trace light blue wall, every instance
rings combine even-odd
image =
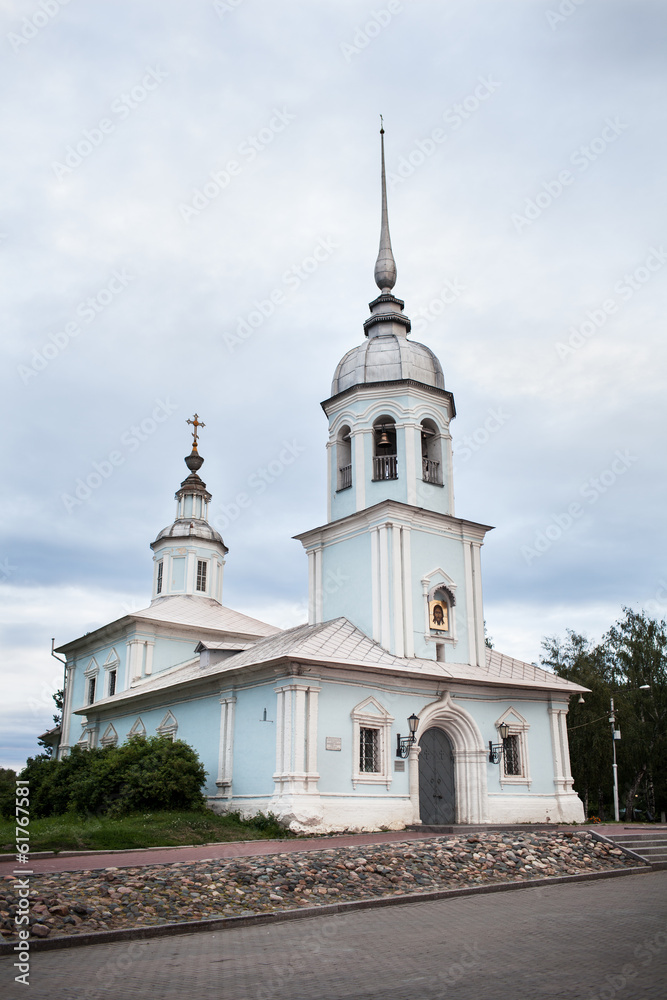
[[[389,794],[394,795],[409,795],[409,778],[406,760],[404,773],[394,772],[396,737],[399,731],[403,737],[408,734],[407,719],[412,712],[418,712],[424,703],[424,697],[390,691],[382,691],[372,687],[362,687],[322,682],[319,703],[318,768],[320,775],[319,788],[322,793],[342,793],[360,796]],[[385,784],[367,784],[360,782],[354,792],[352,786],[353,762],[353,721],[351,715],[352,710],[371,695],[394,717],[389,747],[392,781],[388,792]],[[326,736],[340,737],[342,741],[342,751],[329,751],[325,748]]]
[[[424,601],[421,580],[426,574],[437,568],[441,568],[456,584],[456,604],[454,608],[457,640],[456,647],[446,642],[445,647],[446,662],[470,663],[467,619],[468,611],[466,597],[465,570],[463,546],[460,540],[412,529],[411,534],[412,584],[415,655],[431,659],[435,658],[434,644],[424,641]]]
[[[274,788],[273,776],[276,763],[276,680],[260,686],[236,691],[235,730],[233,772],[233,795],[272,795]],[[262,721],[264,707],[269,721]]]
[[[554,794],[554,766],[550,732],[549,701],[525,701],[515,697],[492,702],[470,698],[456,698],[456,702],[468,711],[475,719],[480,729],[486,746],[489,740],[498,743],[498,736],[495,723],[509,707],[515,708],[530,726],[526,736],[531,781],[531,785],[506,784],[501,788],[500,777],[502,765],[487,764],[488,792],[517,795],[526,794]]]
[[[327,621],[342,616],[346,617],[367,635],[372,635],[371,562],[371,547],[370,534],[366,533],[352,538],[333,543],[323,549],[322,558],[323,604],[323,620]]]

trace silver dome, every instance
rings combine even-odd
[[[220,534],[205,520],[194,518],[181,518],[175,520],[172,524],[161,530],[157,536],[153,545],[165,538],[184,539],[198,539],[216,542],[226,547]]]
[[[331,396],[335,395],[355,385],[387,381],[410,380],[441,389],[445,388],[443,371],[437,356],[425,345],[409,341],[404,335],[388,332],[372,336],[364,343],[345,354],[336,369],[331,388]]]

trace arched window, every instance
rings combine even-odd
[[[422,421],[421,428],[422,472],[423,481],[431,484],[442,485],[442,454],[440,432],[433,420],[427,418]]]
[[[396,428],[393,418],[389,416],[382,416],[375,421],[373,427],[374,448],[373,457],[373,481],[392,480],[398,478],[398,470]]]
[[[352,486],[351,442],[350,429],[349,425],[344,425],[340,430],[337,437],[336,446],[337,476],[337,490],[340,491],[348,488]]]

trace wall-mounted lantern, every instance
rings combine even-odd
[[[504,751],[504,742],[507,738],[509,734],[510,728],[507,723],[502,723],[498,728],[499,734],[502,742],[499,744],[494,744],[489,740],[489,762],[495,764],[499,763]]]
[[[400,734],[397,734],[397,741],[396,756],[400,758],[407,758],[411,747],[415,744],[416,740],[415,734],[418,727],[419,721],[418,717],[414,713],[407,719],[409,727],[410,736],[405,738],[401,738]]]

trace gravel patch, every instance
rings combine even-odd
[[[422,842],[409,841],[218,860],[148,865],[139,867],[33,875],[30,879],[30,933],[33,938],[58,937],[91,932],[269,912],[335,902],[367,899],[493,883],[522,881],[636,867],[637,862],[612,845],[595,841],[589,832],[549,833],[512,831],[436,837]],[[0,885],[0,932],[7,943],[17,940],[15,920],[18,901],[13,876],[5,876]]]

